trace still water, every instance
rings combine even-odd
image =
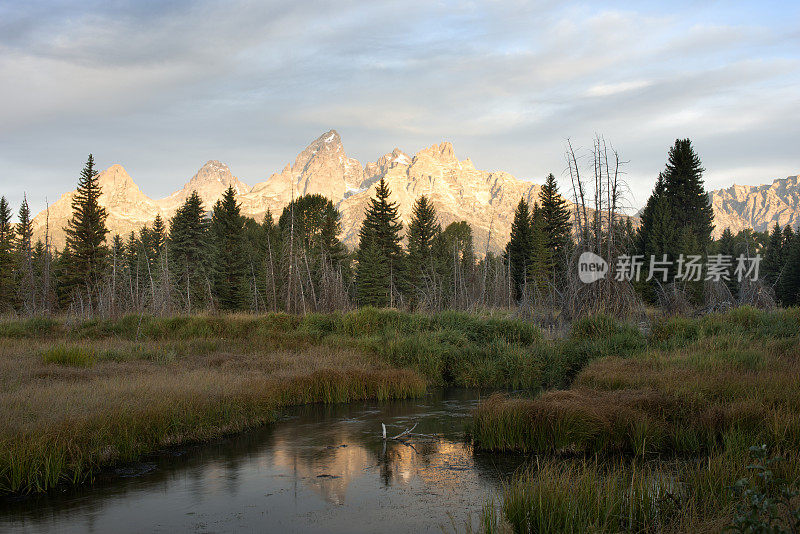
[[[438,390],[420,399],[386,402],[362,402],[331,406],[308,406],[284,411],[286,416],[276,424],[204,445],[164,452],[142,463],[123,466],[99,477],[93,485],[59,494],[0,503],[0,532],[116,533],[151,532],[422,532],[463,531],[470,520],[477,528],[479,508],[496,491],[500,483],[522,465],[524,458],[475,453],[464,438],[465,424],[480,395],[472,390]],[[413,435],[404,442],[381,439],[381,422],[386,424],[389,438],[416,424]]]

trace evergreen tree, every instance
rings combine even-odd
[[[125,287],[124,282],[127,269],[126,247],[122,238],[116,233],[111,240],[110,254],[111,276],[111,292],[115,307],[120,304],[119,300],[119,295]]]
[[[375,199],[371,197],[359,235],[358,265],[357,278],[359,300],[363,303],[382,307],[393,303],[393,296],[396,290],[401,288],[403,277],[403,251],[400,244],[402,225],[399,219],[397,203],[389,201],[391,192],[383,177],[377,186]]]
[[[73,267],[73,259],[70,247],[65,247],[59,255],[56,250],[53,260],[53,273],[55,281],[55,291],[57,306],[63,309],[70,305],[75,285],[75,277],[72,271]]]
[[[530,236],[530,255],[526,271],[527,275],[526,282],[531,289],[535,288],[539,290],[544,290],[546,281],[553,265],[552,256],[552,252],[548,247],[548,236],[546,230],[546,222],[542,211],[537,203],[535,203],[530,218],[531,223]]]
[[[160,255],[166,245],[167,237],[166,225],[160,215],[161,214],[157,214],[154,220],[151,231],[151,248],[156,258]]]
[[[36,290],[37,282],[35,278],[35,272],[33,260],[33,245],[32,240],[33,228],[26,196],[24,197],[18,213],[19,221],[16,227],[16,234],[14,242],[14,250],[16,258],[16,270],[17,274],[15,283],[17,287],[17,294],[18,300],[27,313],[33,313],[37,307]]]
[[[737,255],[737,242],[730,229],[726,227],[717,242],[715,243],[716,253],[721,255],[730,257],[734,266]],[[728,280],[724,280],[726,285],[733,295],[735,295],[738,289],[738,284],[734,276],[733,268],[730,268],[728,274]]]
[[[208,224],[200,198],[195,190],[177,211],[171,221],[168,245],[169,245],[171,278],[180,300],[187,311],[200,308],[206,301],[210,280],[208,276]]]
[[[550,267],[560,274],[564,271],[571,241],[570,213],[566,200],[559,194],[557,182],[551,172],[546,179],[539,193],[539,198],[541,213],[543,220],[543,231],[545,235],[545,245],[551,256]]]
[[[408,232],[408,251],[407,262],[408,284],[412,292],[411,297],[412,304],[417,302],[420,297],[424,295],[426,288],[430,289],[428,281],[435,280],[439,274],[439,270],[434,254],[434,250],[441,228],[438,222],[435,208],[426,196],[422,195],[415,202],[412,208],[412,214]]]
[[[387,258],[374,239],[364,239],[361,243],[357,253],[358,264],[357,268],[358,300],[361,305],[365,306],[386,307],[390,301],[390,272]]]
[[[456,266],[454,262],[458,262],[463,275],[468,276],[472,274],[475,266],[475,256],[472,229],[466,221],[450,223],[444,230],[441,235],[442,246],[440,248],[447,261],[449,274],[451,274]]]
[[[786,265],[791,247],[794,240],[795,234],[790,224],[787,224],[783,230],[781,248],[781,257],[780,255],[781,268]]]
[[[43,243],[39,238],[34,246],[32,254],[33,274],[33,278],[35,281],[33,293],[37,307],[35,311],[50,312],[53,308],[55,295],[51,279],[51,268],[53,261],[52,256]]]
[[[704,253],[710,241],[713,228],[713,211],[709,196],[705,190],[702,175],[705,170],[702,166],[700,158],[695,152],[689,139],[678,139],[670,150],[668,160],[664,174],[665,196],[669,199],[674,226],[680,229],[687,228],[695,237],[700,249],[693,251],[680,251],[684,253]]]
[[[11,211],[9,206],[5,197],[0,197],[0,312],[13,309],[15,293],[14,280],[15,273],[14,248],[14,229],[11,223]]]
[[[666,195],[664,176],[662,172],[658,178],[653,191],[641,214],[641,222],[638,233],[638,252],[648,258],[652,255],[660,259],[663,254],[670,254],[677,249],[676,243],[678,239],[675,226],[671,222],[671,207],[669,199]]]
[[[702,178],[703,170],[700,159],[693,149],[689,139],[675,141],[674,146],[670,148],[666,168],[659,176],[651,196],[641,214],[641,222],[637,237],[637,252],[643,255],[646,263],[653,257],[660,262],[665,254],[673,263],[666,281],[672,281],[676,273],[676,263],[680,255],[703,255],[707,253],[713,228],[713,212],[708,195],[705,191]],[[656,280],[640,284],[647,298],[654,299]],[[702,283],[690,283],[685,281],[693,298],[698,298],[702,290]]]
[[[120,269],[120,266],[125,264],[126,256],[126,248],[125,244],[123,240],[119,234],[115,234],[112,239],[111,244],[111,255],[115,262],[116,267]]]
[[[438,264],[442,265],[441,276],[444,288],[444,298],[450,298],[451,307],[462,308],[470,305],[470,283],[475,282],[473,276],[475,272],[475,257],[472,230],[466,220],[449,224],[439,235],[434,246],[434,254],[438,259]]]
[[[509,266],[513,292],[513,297],[518,301],[522,296],[532,255],[533,243],[531,217],[529,207],[525,199],[521,198],[516,210],[511,229],[510,239],[506,247],[505,260]]]
[[[270,210],[266,211],[262,224],[251,227],[247,241],[250,245],[251,263],[256,266],[256,294],[265,308],[270,311],[277,311],[280,306],[281,298],[283,294],[282,279],[280,275],[281,253],[281,233],[279,228],[275,223]],[[255,310],[259,309],[259,304],[257,300],[252,306]]]
[[[33,231],[32,221],[30,215],[30,211],[26,196],[25,195],[18,214],[19,220],[16,229],[15,247],[18,257],[26,263],[33,250],[33,245],[32,241]]]
[[[778,295],[781,301],[784,306],[795,306],[800,305],[800,233],[793,233],[790,243],[783,245],[787,248],[785,256],[785,263],[778,285],[779,290]]]
[[[128,268],[131,275],[135,278],[138,273],[139,247],[139,242],[137,239],[135,232],[131,231],[125,243],[125,258],[128,264]]]
[[[345,249],[338,237],[341,232],[341,217],[340,213],[331,200],[319,194],[311,194],[298,197],[284,209],[277,224],[285,241],[291,230],[293,231],[297,246],[314,256],[324,255],[325,259],[337,265],[345,260],[347,254]]]
[[[98,204],[101,191],[94,165],[93,156],[90,154],[80,176],[76,193],[72,201],[72,216],[66,228],[66,246],[70,251],[70,274],[66,281],[67,289],[79,287],[92,290],[99,282],[105,269],[107,251],[104,244],[108,230],[105,224],[107,216],[106,210]]]
[[[212,265],[214,293],[221,309],[226,310],[236,310],[241,308],[246,297],[246,278],[247,273],[246,252],[244,246],[244,220],[240,212],[240,207],[235,198],[236,192],[230,185],[221,198],[214,206],[210,227],[210,233],[213,245],[213,260]]]
[[[341,231],[341,216],[331,200],[319,194],[312,194],[299,196],[284,209],[278,221],[282,246],[281,278],[285,281],[286,309],[291,309],[323,306],[330,307],[332,298],[346,294],[346,285],[350,277],[349,255],[339,239]]]
[[[147,263],[145,266],[145,270],[149,273],[151,273],[155,267],[157,253],[154,241],[154,236],[152,230],[146,225],[140,229],[139,234],[138,242],[140,246],[140,254]]]

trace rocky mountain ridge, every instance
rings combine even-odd
[[[443,227],[452,222],[467,221],[473,229],[476,252],[482,255],[486,250],[501,252],[508,239],[515,208],[521,196],[533,203],[538,197],[541,185],[518,179],[506,172],[477,170],[470,159],[459,160],[451,143],[443,142],[421,150],[412,156],[397,148],[364,165],[347,155],[338,132],[330,130],[313,141],[279,172],[273,173],[264,181],[250,187],[234,175],[226,165],[216,160],[207,161],[182,188],[162,200],[152,200],[141,191],[121,165],[115,164],[98,174],[102,191],[100,202],[108,211],[107,225],[111,234],[125,235],[151,223],[158,213],[167,221],[195,189],[209,211],[228,186],[233,186],[244,215],[261,221],[269,210],[276,219],[293,198],[305,194],[317,193],[333,200],[342,214],[342,240],[350,248],[358,245],[358,234],[367,204],[381,178],[387,180],[404,225],[409,222],[414,201],[421,195],[428,195],[435,205]],[[761,231],[778,221],[782,225],[800,223],[800,189],[798,177],[794,176],[762,186],[735,186],[710,193],[715,212],[715,235],[719,235],[726,226],[735,232],[748,226]],[[34,218],[35,239],[43,238],[47,228],[53,245],[61,249],[66,241],[63,229],[71,214],[72,191]]]
[[[728,188],[711,191],[710,196],[715,215],[714,237],[719,237],[726,227],[735,234],[744,229],[751,228],[757,231],[768,231],[777,223],[782,227],[789,224],[796,229],[800,223],[800,176],[795,175],[775,180],[770,184],[755,186],[732,185]]]
[[[234,186],[243,214],[260,222],[268,211],[276,218],[294,196],[317,193],[333,200],[342,213],[342,241],[351,248],[357,246],[358,234],[367,204],[381,178],[386,179],[392,191],[392,199],[399,203],[399,211],[404,224],[408,225],[413,204],[419,195],[428,194],[436,205],[442,226],[465,219],[473,228],[477,250],[500,251],[507,241],[515,206],[521,196],[533,202],[538,196],[540,185],[514,178],[508,173],[477,170],[469,159],[459,160],[450,142],[433,145],[411,156],[397,148],[364,165],[346,154],[338,132],[330,130],[312,142],[279,172],[273,174],[266,180],[250,187],[233,175],[227,165],[211,159],[179,190],[163,199],[153,200],[142,193],[122,166],[116,163],[98,175],[102,191],[100,202],[108,211],[107,225],[111,234],[125,235],[151,223],[157,214],[168,220],[195,189],[209,210],[229,185]],[[64,230],[71,213],[72,190],[34,218],[35,239],[43,238],[47,228],[53,245],[61,250],[65,242]]]

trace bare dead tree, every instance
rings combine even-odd
[[[633,315],[643,315],[643,305],[629,280],[615,276],[612,271],[617,256],[630,250],[632,244],[620,241],[621,217],[619,207],[624,182],[621,177],[624,164],[617,151],[610,147],[603,137],[598,135],[593,139],[590,160],[594,191],[592,195],[593,209],[587,207],[588,189],[580,172],[579,157],[568,139],[566,151],[567,168],[573,187],[573,197],[576,201],[574,226],[578,244],[568,263],[567,275],[562,288],[554,289],[550,294],[559,296],[561,311],[566,321],[599,312],[621,317],[629,317]],[[590,283],[583,283],[579,276],[579,258],[583,252],[590,252],[604,258],[609,266],[606,276]],[[589,220],[590,210],[592,221],[591,226]]]

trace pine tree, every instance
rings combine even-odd
[[[157,214],[153,222],[151,230],[151,248],[156,258],[161,254],[165,246],[167,238],[167,233],[166,226],[160,214]]]
[[[17,274],[15,283],[17,287],[17,298],[22,307],[29,314],[34,312],[37,308],[36,289],[37,285],[33,260],[33,245],[32,240],[33,228],[26,196],[24,197],[18,213],[19,221],[16,227],[14,246],[14,251],[16,259],[16,270]]]
[[[49,312],[53,309],[55,295],[53,291],[53,287],[50,278],[50,270],[53,263],[53,259],[43,242],[39,239],[34,246],[32,255],[33,257],[32,263],[34,272],[33,277],[36,282],[34,286],[34,291],[35,301],[38,307],[35,311]]]
[[[551,172],[546,179],[540,191],[539,196],[540,207],[543,220],[543,229],[545,236],[545,245],[551,256],[550,268],[560,275],[564,271],[571,238],[570,213],[565,199],[559,194],[557,182]]]
[[[715,243],[716,253],[721,255],[730,257],[733,262],[736,262],[737,252],[737,242],[730,229],[726,227],[717,242]],[[733,269],[730,269],[728,273],[728,280],[724,280],[726,285],[734,296],[738,290],[738,284],[734,276]]]
[[[686,254],[691,253],[700,254],[705,253],[707,247],[710,242],[713,228],[713,211],[709,196],[705,190],[702,175],[705,170],[702,166],[700,158],[695,152],[689,139],[678,139],[670,150],[668,160],[664,174],[665,196],[669,199],[674,226],[679,229],[688,228],[695,237],[700,249],[692,251],[680,251]]]
[[[70,250],[71,274],[67,279],[67,289],[79,287],[83,290],[92,290],[99,282],[104,272],[108,252],[104,245],[108,230],[105,224],[107,216],[106,210],[98,204],[101,191],[94,165],[93,156],[90,154],[80,176],[76,193],[72,201],[72,216],[66,228],[66,247]]]
[[[314,256],[324,255],[326,260],[338,265],[343,262],[347,254],[345,249],[338,237],[341,232],[341,217],[340,213],[331,200],[319,194],[311,194],[298,197],[284,209],[277,224],[285,238],[292,231],[299,247]]]
[[[453,297],[450,302],[452,307],[462,308],[470,305],[470,283],[474,282],[473,277],[475,270],[475,257],[472,230],[466,221],[450,223],[438,237],[434,247],[434,255],[438,257],[438,262],[444,266],[441,275],[445,284],[445,298]]]
[[[14,250],[14,229],[11,223],[11,211],[9,206],[5,197],[0,197],[0,312],[12,310],[14,306],[15,289],[14,282],[15,271]]]
[[[528,204],[522,197],[516,209],[511,228],[510,239],[506,247],[505,260],[509,266],[514,299],[519,300],[522,296],[532,254],[531,216]]]
[[[125,258],[128,264],[129,271],[135,280],[138,271],[139,249],[139,242],[137,239],[135,232],[131,231],[125,243]]]
[[[403,251],[400,244],[402,225],[399,219],[397,203],[389,201],[391,193],[383,177],[376,188],[376,196],[370,200],[360,232],[357,279],[359,299],[362,303],[378,306],[394,305],[394,295],[398,288],[402,290],[403,270]],[[366,272],[371,269],[375,272]]]
[[[213,290],[220,308],[224,310],[237,310],[243,306],[246,295],[246,278],[247,273],[246,252],[244,246],[244,220],[240,212],[240,207],[235,198],[236,192],[230,185],[221,198],[214,206],[210,227],[210,232],[213,248],[212,272],[213,276]]]
[[[794,240],[795,234],[790,224],[787,224],[784,228],[782,233],[781,254],[780,256],[781,268],[786,265],[791,247]]]
[[[423,195],[416,200],[412,208],[412,214],[408,232],[408,249],[407,262],[408,284],[411,291],[411,300],[414,305],[430,286],[426,279],[430,281],[435,280],[441,272],[434,256],[434,247],[441,230],[434,205]]]
[[[119,296],[125,286],[124,282],[127,269],[127,264],[125,246],[123,239],[116,233],[111,240],[110,254],[111,280],[111,292],[114,302],[112,303],[116,306],[120,305]]]
[[[464,275],[467,276],[473,273],[475,265],[475,256],[472,229],[466,221],[450,223],[444,230],[441,235],[442,247],[442,253],[448,258],[448,264],[452,264],[453,261],[459,262]],[[456,265],[451,265],[451,268]]]
[[[548,245],[548,236],[546,230],[546,222],[542,211],[537,203],[535,203],[530,218],[531,225],[530,234],[530,255],[526,272],[527,276],[526,283],[531,289],[535,288],[540,291],[544,290],[546,281],[553,265],[552,252]]]
[[[30,215],[30,211],[26,196],[24,196],[18,215],[19,221],[16,227],[15,249],[19,257],[27,262],[28,257],[32,252],[33,245],[32,240],[33,230],[32,221]]]
[[[778,285],[779,290],[778,295],[781,301],[784,306],[795,306],[800,305],[800,233],[793,233],[790,243],[783,244],[786,249],[785,258],[785,262]]]
[[[256,288],[266,309],[270,311],[275,311],[279,309],[283,293],[282,280],[279,270],[281,262],[280,253],[282,248],[281,241],[281,233],[268,208],[261,225],[253,229],[254,237],[247,240],[251,245],[252,263],[258,266],[256,277]],[[258,310],[257,302],[253,307]]]
[[[139,230],[138,242],[140,243],[140,251],[147,263],[146,267],[144,268],[150,272],[154,269],[156,260],[157,253],[154,244],[154,238],[152,230],[146,225]]]
[[[386,307],[390,301],[390,271],[387,258],[373,239],[362,240],[357,255],[358,260],[357,277],[359,303],[364,306]]]
[[[201,308],[206,301],[210,280],[208,276],[208,262],[209,258],[208,241],[208,224],[199,195],[195,190],[177,211],[171,221],[168,245],[169,247],[171,278],[179,298],[187,311]]]
[[[711,242],[711,233],[713,229],[713,212],[708,195],[704,188],[702,177],[703,170],[700,159],[693,149],[689,139],[675,141],[674,146],[670,148],[666,168],[658,177],[654,190],[641,214],[641,223],[637,236],[637,252],[643,255],[646,264],[653,257],[660,262],[664,255],[673,262],[667,280],[672,281],[676,273],[675,265],[681,255],[705,255]],[[646,297],[653,301],[655,297],[656,279],[651,282],[639,284]],[[702,284],[685,282],[693,298],[699,298],[702,290]]]

